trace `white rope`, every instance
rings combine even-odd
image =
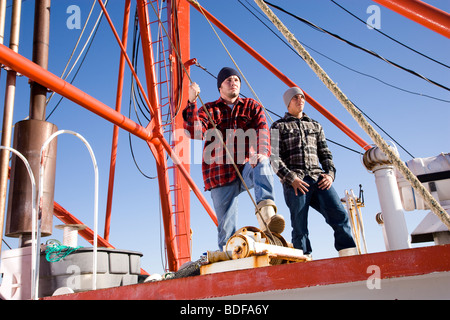
[[[417,178],[407,167],[403,162],[369,123],[364,117],[360,111],[356,109],[352,103],[313,58],[288,29],[262,0],[254,0],[262,10],[296,50],[319,78],[334,95],[358,123],[361,127],[371,138],[375,143],[386,155],[392,163],[400,172],[416,191],[424,200],[428,205],[434,214],[436,214],[443,223],[450,229],[450,216],[434,198],[430,193],[420,182]]]

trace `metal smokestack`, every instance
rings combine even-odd
[[[43,144],[58,128],[45,120],[47,88],[32,81],[30,97],[30,120],[19,121],[15,127],[13,147],[24,155],[30,163],[37,185],[39,180],[40,150]],[[31,185],[26,168],[21,161],[16,161],[16,156],[12,156],[11,166],[11,179],[8,206],[8,214],[5,234],[10,237],[21,237],[21,246],[27,246],[31,237],[32,225],[31,218],[32,198]],[[35,15],[33,45],[33,61],[45,69],[48,68],[49,34],[50,26],[50,0],[35,0]],[[43,210],[41,220],[41,236],[48,236],[52,234],[54,191],[56,164],[56,150],[57,142],[55,138],[49,145],[48,149],[45,153],[45,158],[43,162],[45,166]]]

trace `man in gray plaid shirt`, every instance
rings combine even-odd
[[[312,251],[307,224],[308,212],[310,206],[322,214],[327,222],[334,230],[335,246],[340,256],[356,254],[356,246],[352,236],[347,214],[342,205],[339,197],[332,185],[336,171],[332,159],[332,155],[327,145],[322,126],[316,121],[308,117],[303,111],[305,103],[305,97],[301,89],[294,87],[289,89],[284,93],[283,98],[288,110],[284,117],[273,123],[271,129],[271,142],[272,152],[271,161],[275,172],[282,182],[285,200],[291,214],[292,234],[292,241],[295,248],[303,250],[305,255],[311,255]]]

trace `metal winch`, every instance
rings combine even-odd
[[[225,247],[225,251],[228,257],[233,260],[260,255],[268,255],[270,259],[270,264],[273,265],[285,263],[288,261],[294,261],[303,260],[304,256],[302,250],[292,248],[280,234],[274,233],[263,232],[259,229],[255,227],[244,227],[237,231],[227,242]]]
[[[223,251],[208,251],[205,263],[201,268],[201,274],[211,273],[266,266],[273,265],[277,265],[290,262],[308,261],[310,258],[304,255],[302,250],[293,248],[280,234],[274,233],[264,232],[255,227],[248,226],[240,229],[227,241]]]

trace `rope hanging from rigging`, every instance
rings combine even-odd
[[[260,216],[263,223],[265,227],[269,234],[271,234],[270,228],[268,226],[266,222],[262,217],[262,215],[255,200],[251,194],[249,189],[242,176],[230,152],[214,122],[211,115],[207,109],[200,95],[197,96],[201,104],[204,111],[212,125],[215,132],[219,133],[217,136],[220,144],[223,145],[227,156],[235,170],[237,175],[245,189],[249,197],[255,208],[256,213]],[[235,61],[222,41],[209,20],[205,14],[202,8],[196,0],[186,0],[191,3],[195,5],[200,9],[202,14],[206,19],[210,25],[216,35],[224,47],[234,64],[245,81],[266,113],[267,115],[267,112],[254,91],[237,65]],[[161,24],[165,33],[168,37],[178,60],[181,61],[181,57],[177,49],[173,44],[165,27]],[[192,79],[186,69],[185,65],[181,63],[183,70],[191,84],[193,83]],[[156,10],[152,2],[150,3],[156,15]],[[157,20],[160,20],[159,16]],[[270,115],[268,115],[270,119]]]
[[[235,60],[224,43],[208,18],[204,12],[202,6],[195,0],[186,0],[189,2],[193,4],[198,7],[201,13],[204,17],[210,26],[212,30],[216,36],[226,52],[239,73],[251,91],[253,95],[258,102],[262,107],[266,114],[269,118],[270,122],[274,122],[273,121],[266,109],[254,90],[241,70],[237,64]]]

